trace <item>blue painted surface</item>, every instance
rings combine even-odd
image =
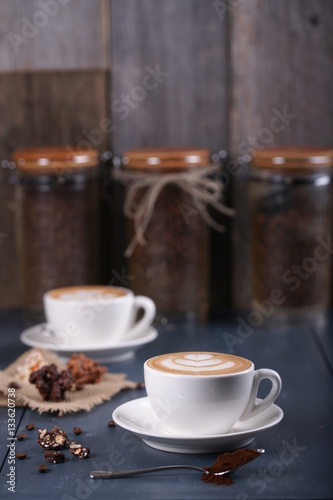
[[[111,401],[96,407],[92,411],[58,417],[53,414],[39,414],[28,409],[18,411],[18,433],[27,432],[27,440],[16,443],[16,451],[25,451],[29,455],[26,460],[16,462],[15,494],[8,491],[7,476],[9,469],[6,443],[7,433],[7,408],[0,408],[1,454],[0,498],[65,500],[80,499],[187,499],[191,500],[220,499],[333,499],[333,379],[331,322],[322,332],[312,328],[258,329],[245,338],[239,335],[237,319],[230,318],[205,325],[187,326],[178,325],[172,329],[159,329],[159,339],[137,351],[134,359],[108,365],[109,371],[126,373],[129,379],[143,381],[143,362],[152,355],[166,352],[188,350],[224,351],[247,357],[253,360],[257,368],[268,367],[279,371],[283,381],[283,388],[277,402],[285,414],[283,421],[275,427],[258,434],[251,446],[266,448],[266,454],[234,474],[234,484],[228,487],[202,483],[200,473],[175,471],[133,478],[98,481],[90,480],[88,474],[89,470],[102,468],[119,469],[182,463],[203,466],[212,465],[218,454],[202,454],[190,455],[164,452],[152,449],[130,433],[118,427],[107,427],[113,411],[121,403],[146,395],[144,390],[125,391],[113,397]],[[37,444],[37,431],[25,431],[25,425],[33,422],[37,428],[59,425],[73,437],[72,430],[74,426],[82,426],[83,432],[78,440],[91,448],[91,457],[86,460],[79,460],[69,456],[65,463],[56,465],[48,464],[49,471],[43,475],[36,471],[38,463],[45,463],[42,450]],[[25,325],[20,313],[1,313],[0,318],[0,369],[4,367],[27,349],[19,340],[19,335]]]

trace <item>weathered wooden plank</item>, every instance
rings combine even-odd
[[[170,0],[166,2],[162,0],[113,0],[111,5],[112,66],[113,70],[112,87],[112,111],[115,128],[113,136],[114,151],[118,154],[129,148],[150,145],[193,145],[209,147],[214,152],[226,146],[226,70],[225,66],[226,46],[226,31],[225,26],[218,17],[211,3],[204,0]]]
[[[81,141],[86,141],[85,147],[107,148],[109,144],[109,134],[110,124],[107,120],[108,84],[109,77],[107,71],[99,70],[89,70],[74,72],[40,72],[18,73],[3,73],[0,79],[1,107],[1,115],[7,118],[0,121],[0,159],[9,158],[13,150],[21,147],[49,145],[74,144],[80,145]]]
[[[62,72],[10,73],[2,74],[0,79],[1,115],[7,119],[0,121],[0,160],[9,159],[13,150],[22,147],[50,145],[72,145],[85,148],[92,147],[100,150],[109,149],[110,124],[107,120],[108,85],[109,77],[107,71],[99,70],[96,71]],[[0,201],[2,209],[0,211],[0,308],[20,306],[20,275],[18,267],[17,241],[15,233],[15,206],[13,189],[0,182]]]
[[[99,149],[105,149],[109,143],[109,122],[104,122],[107,117],[107,82],[108,76],[107,72],[89,70],[80,72],[63,72],[31,73],[30,78],[30,98],[27,104],[30,115],[30,126],[28,139],[29,143],[37,145],[49,143],[54,144],[73,144],[84,147],[95,147]]]
[[[235,158],[254,149],[260,149],[272,145],[303,144],[332,145],[333,129],[333,102],[331,97],[333,90],[333,33],[331,28],[333,21],[333,4],[328,0],[319,0],[315,2],[308,0],[284,0],[277,2],[273,0],[258,0],[249,2],[236,2],[230,10],[230,97],[231,101],[230,118],[230,149]],[[234,203],[238,212],[233,231],[233,253],[234,257],[233,278],[233,297],[236,308],[244,309],[250,306],[251,292],[249,285],[251,278],[251,270],[249,250],[249,226],[247,202],[247,184],[236,178],[234,185]]]
[[[1,0],[0,5],[0,67],[2,71],[23,70],[66,69],[71,70],[87,68],[106,68],[109,64],[109,0],[45,0]]]

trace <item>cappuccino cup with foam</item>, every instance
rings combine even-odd
[[[51,339],[59,347],[67,347],[80,349],[80,347],[107,347],[125,340],[130,340],[140,336],[151,324],[155,316],[156,310],[154,302],[150,298],[143,296],[135,296],[131,290],[122,287],[108,286],[87,285],[60,288],[49,291],[43,297],[45,316],[53,332]],[[142,317],[137,321],[138,310],[144,311]]]
[[[208,352],[180,352],[156,356],[146,361],[144,365],[144,375],[147,394],[154,416],[164,427],[169,433],[186,437],[194,437],[228,433],[237,422],[238,427],[247,428],[249,420],[270,407],[279,395],[281,388],[281,379],[278,373],[270,369],[255,369],[252,361],[242,357],[222,353]],[[257,395],[260,382],[264,379],[270,379],[272,387],[264,399],[258,399]]]

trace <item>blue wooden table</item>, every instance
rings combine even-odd
[[[264,447],[267,453],[233,474],[234,484],[229,486],[202,483],[200,473],[175,471],[121,479],[95,481],[89,478],[88,472],[93,469],[121,469],[168,464],[192,464],[201,466],[212,465],[219,453],[189,455],[159,451],[144,444],[140,438],[121,428],[108,426],[113,410],[122,403],[146,395],[144,390],[125,391],[114,396],[111,401],[96,407],[90,412],[58,417],[53,414],[39,414],[28,409],[16,409],[16,433],[27,432],[27,438],[16,445],[18,451],[24,451],[29,455],[27,459],[15,462],[15,493],[8,491],[9,458],[7,408],[0,408],[0,453],[1,473],[0,498],[65,500],[80,499],[181,499],[329,499],[333,498],[333,335],[330,325],[322,329],[307,326],[282,329],[254,328],[245,335],[236,317],[203,325],[160,328],[158,339],[138,350],[133,359],[108,365],[109,371],[126,373],[131,380],[143,381],[143,361],[149,357],[161,353],[186,350],[222,351],[244,356],[253,360],[257,368],[268,367],[280,372],[284,386],[276,403],[284,410],[284,419],[277,425],[258,434],[250,447]],[[36,430],[31,432],[24,430],[27,423],[34,423],[37,428],[49,428],[55,424],[67,430],[79,425],[83,430],[81,441],[91,448],[91,458],[84,460],[71,460],[59,465],[48,464],[49,470],[45,475],[37,471],[38,464],[45,461],[36,451]],[[19,334],[26,326],[21,313],[0,313],[0,369],[4,368],[28,348],[19,341]]]

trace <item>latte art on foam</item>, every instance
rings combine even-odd
[[[251,362],[247,359],[236,356],[220,353],[198,352],[184,352],[182,353],[176,353],[157,356],[149,360],[148,364],[151,368],[169,373],[192,375],[219,375],[235,373],[246,370],[251,367]]]

